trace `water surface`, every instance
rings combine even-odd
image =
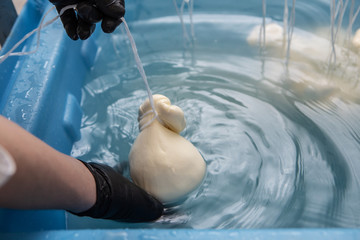
[[[188,127],[180,134],[193,143],[203,155],[207,164],[207,175],[203,185],[181,205],[167,210],[165,215],[155,223],[139,224],[128,224],[69,216],[68,228],[213,228],[220,229],[243,228],[334,227],[360,227],[360,128],[358,123],[360,115],[359,80],[359,59],[355,49],[342,48],[336,65],[329,68],[328,61],[330,53],[328,20],[329,10],[323,2],[304,1],[297,6],[297,20],[289,68],[285,68],[283,48],[275,45],[267,47],[264,54],[260,54],[258,46],[249,44],[247,39],[253,28],[261,24],[261,3],[249,5],[247,11],[229,14],[201,11],[196,12],[196,1],[194,19],[196,40],[192,43],[184,40],[177,14],[135,21],[130,24],[153,93],[166,95],[175,104],[182,108],[185,114]],[[84,84],[82,104],[84,112],[81,131],[82,139],[73,146],[73,156],[89,161],[105,163],[120,169],[129,178],[128,156],[131,146],[139,133],[137,119],[138,106],[147,98],[145,87],[136,67],[125,33],[120,29],[112,35],[100,35],[97,42],[101,49],[97,60]],[[282,8],[279,1],[275,1],[267,7],[274,12],[265,20],[269,23],[282,24]]]

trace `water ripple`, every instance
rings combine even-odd
[[[140,54],[144,63],[152,91],[168,96],[172,102],[184,109],[188,127],[181,134],[195,145],[206,159],[208,172],[203,185],[179,206],[167,210],[165,215],[155,223],[137,224],[108,223],[107,227],[196,228],[262,228],[285,227],[360,227],[358,200],[360,196],[360,163],[358,159],[360,152],[360,129],[357,124],[360,113],[360,100],[357,96],[358,90],[353,88],[354,80],[350,81],[351,76],[341,65],[331,76],[323,69],[321,63],[313,64],[316,56],[310,56],[295,47],[293,51],[297,53],[287,75],[280,55],[269,51],[265,58],[260,58],[257,49],[249,46],[246,41],[246,36],[255,25],[260,22],[260,18],[243,16],[235,19],[230,17],[208,19],[209,15],[203,14],[194,18],[197,23],[197,43],[193,49],[186,49],[159,37],[155,30],[162,26],[166,32],[173,33],[176,22],[173,16],[135,24],[136,32],[143,32],[143,36],[136,36]],[[84,114],[81,132],[83,138],[74,145],[73,155],[88,160],[103,162],[115,166],[120,164],[127,174],[127,154],[138,133],[137,118],[137,108],[147,96],[144,86],[129,56],[120,58],[106,53],[113,51],[112,46],[104,44],[102,52],[110,59],[110,63],[100,61],[93,69],[93,74],[84,86],[82,103]],[[82,225],[80,219],[70,218],[69,227],[97,227],[99,223],[95,220]],[[117,52],[126,52],[126,42],[115,42]],[[312,35],[301,30],[299,39]],[[301,7],[300,16],[306,13],[308,4]],[[208,27],[215,22],[211,34],[209,39]],[[167,23],[163,27],[160,20],[166,19]],[[320,39],[319,44],[327,39]]]

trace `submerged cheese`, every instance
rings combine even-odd
[[[206,165],[204,160],[198,150],[186,139],[179,135],[186,125],[183,112],[179,107],[172,105],[169,99],[162,95],[154,95],[153,97],[158,118],[148,126],[142,130],[133,145],[129,155],[131,177],[136,184],[164,203],[169,203],[178,201],[197,188],[203,180],[206,170]],[[149,114],[151,107],[148,99],[140,106],[139,113],[139,122],[140,128],[153,118],[154,113]]]

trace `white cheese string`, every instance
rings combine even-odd
[[[6,53],[5,54],[0,56],[0,64],[5,61],[8,57],[13,56],[23,56],[32,54],[38,51],[38,50],[40,43],[40,31],[47,26],[51,24],[59,18],[66,10],[71,9],[75,9],[77,5],[70,5],[61,9],[60,13],[57,16],[50,20],[44,23],[44,21],[46,17],[51,11],[55,9],[55,6],[54,6],[48,10],[42,18],[39,27],[35,28],[35,29],[28,33],[19,41]],[[22,43],[30,37],[37,32],[37,42],[36,47],[34,50],[26,52],[14,52]]]
[[[130,31],[128,26],[127,23],[123,17],[120,19],[122,20],[128,37],[131,45],[135,60],[136,64],[141,76],[142,77],[145,84],[148,95],[149,100],[152,110],[149,111],[143,114],[142,115],[139,120],[141,120],[145,117],[151,113],[155,114],[151,120],[144,124],[140,127],[140,131],[141,131],[147,127],[157,119],[160,123],[163,123],[161,119],[160,119],[156,110],[155,105],[153,98],[152,93],[149,86],[146,74],[139,56],[138,53],[135,42]]]

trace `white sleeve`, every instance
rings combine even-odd
[[[14,175],[16,171],[16,167],[15,162],[12,156],[0,145],[0,188]]]

